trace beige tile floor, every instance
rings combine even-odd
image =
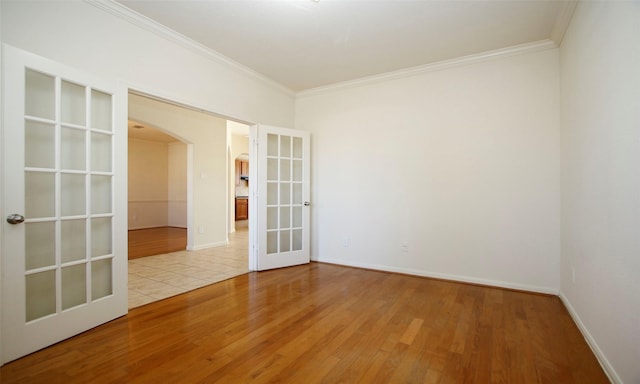
[[[128,260],[129,270],[128,276],[129,290],[128,306],[133,308],[234,277],[248,272],[248,229],[244,227],[229,235],[229,245],[196,251],[182,251]]]

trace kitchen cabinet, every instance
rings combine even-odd
[[[236,198],[235,201],[235,220],[247,220],[248,218],[248,198]]]
[[[236,160],[235,163],[235,181],[236,185],[239,185],[242,179],[240,178],[243,177],[246,179],[249,175],[249,163],[248,161],[240,160]]]

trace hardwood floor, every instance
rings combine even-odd
[[[2,383],[243,383],[491,383],[607,383],[607,378],[558,297],[533,294],[318,263],[306,265],[244,275],[132,310],[128,315],[2,367],[0,371]]]
[[[165,227],[133,230],[128,231],[128,244],[129,260],[142,257],[173,252],[186,249],[187,241],[187,228]]]

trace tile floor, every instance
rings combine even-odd
[[[246,227],[241,227],[234,233],[229,234],[229,245],[196,251],[182,251],[134,259],[128,261],[129,269],[128,279],[129,285],[129,296],[128,300],[129,308],[133,308],[237,276],[248,272],[248,231]]]

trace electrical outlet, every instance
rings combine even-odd
[[[204,227],[200,226],[198,230],[198,231],[200,234],[204,234],[205,232],[205,231]]]
[[[343,247],[349,247],[349,237],[344,237],[342,243]]]
[[[409,248],[407,244],[404,244],[400,246],[401,251],[405,253],[408,253],[409,252]]]

